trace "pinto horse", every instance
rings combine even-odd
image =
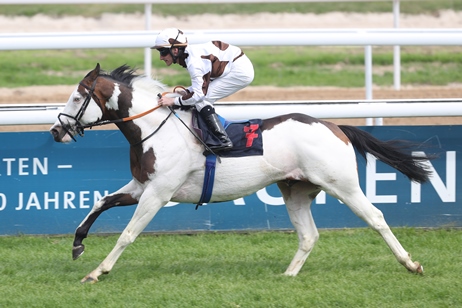
[[[311,211],[311,203],[321,190],[340,200],[373,229],[380,234],[398,261],[411,272],[421,273],[424,267],[413,261],[389,228],[381,212],[366,198],[359,185],[356,158],[354,148],[363,156],[369,153],[407,176],[410,180],[421,183],[427,181],[430,175],[427,158],[413,156],[401,143],[394,141],[380,141],[368,133],[352,126],[338,125],[302,114],[287,114],[263,120],[262,125],[263,155],[238,158],[222,158],[216,167],[215,182],[210,202],[230,201],[253,193],[276,182],[281,192],[292,223],[298,235],[299,247],[285,274],[292,276],[297,275],[314,246],[319,236]],[[78,133],[82,136],[85,128],[108,123],[115,123],[130,144],[130,164],[132,180],[120,189],[96,202],[90,212],[76,229],[73,245],[73,258],[77,259],[84,251],[83,239],[87,237],[90,228],[101,213],[113,207],[138,204],[132,218],[120,236],[114,248],[96,269],[83,278],[81,282],[96,282],[101,274],[108,274],[126,247],[134,241],[161,208],[169,202],[197,203],[201,195],[205,164],[204,147],[176,117],[170,117],[172,110],[165,107],[158,107],[158,94],[165,92],[165,86],[157,81],[142,75],[137,75],[134,69],[124,65],[109,73],[100,70],[99,63],[77,86],[55,124],[49,129],[56,142],[71,142]],[[176,115],[186,123],[191,123],[192,112],[178,110]]]

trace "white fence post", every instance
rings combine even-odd
[[[364,50],[365,60],[365,92],[366,100],[372,100],[372,47],[371,45],[367,45]],[[371,118],[367,118],[366,121],[366,125],[368,126],[372,126],[373,124],[373,119]]]
[[[147,47],[144,50],[144,69],[146,76],[151,76],[152,58],[151,48]],[[150,30],[151,26],[152,4],[148,3],[147,3],[145,5],[145,30],[148,31]]]
[[[401,76],[400,72],[401,68],[400,61],[400,46],[395,44],[394,49],[394,62],[393,60],[394,68],[394,89],[396,90],[400,90]],[[393,3],[394,24],[394,28],[399,28],[399,20],[400,8],[400,4],[399,0],[394,0]]]

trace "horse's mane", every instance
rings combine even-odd
[[[132,89],[135,87],[144,89],[150,91],[151,90],[160,91],[158,90],[164,91],[166,87],[164,84],[145,75],[141,75],[136,73],[137,69],[124,64],[110,72],[108,72],[101,70],[98,76],[106,77],[110,78],[116,81],[124,84]]]

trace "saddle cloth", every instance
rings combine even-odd
[[[227,121],[220,116],[219,117],[225,129],[233,143],[233,147],[231,150],[218,152],[219,157],[238,157],[263,155],[263,147],[262,136],[260,127],[262,123],[262,119],[255,119],[232,122]],[[218,138],[213,135],[208,129],[207,125],[198,112],[194,108],[192,119],[192,127],[200,138],[209,146],[217,146],[221,144]]]

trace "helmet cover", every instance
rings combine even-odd
[[[182,47],[187,46],[187,39],[185,35],[184,35],[182,31],[176,28],[167,28],[163,30],[156,36],[155,46],[151,47],[151,49],[167,48],[176,47]]]

